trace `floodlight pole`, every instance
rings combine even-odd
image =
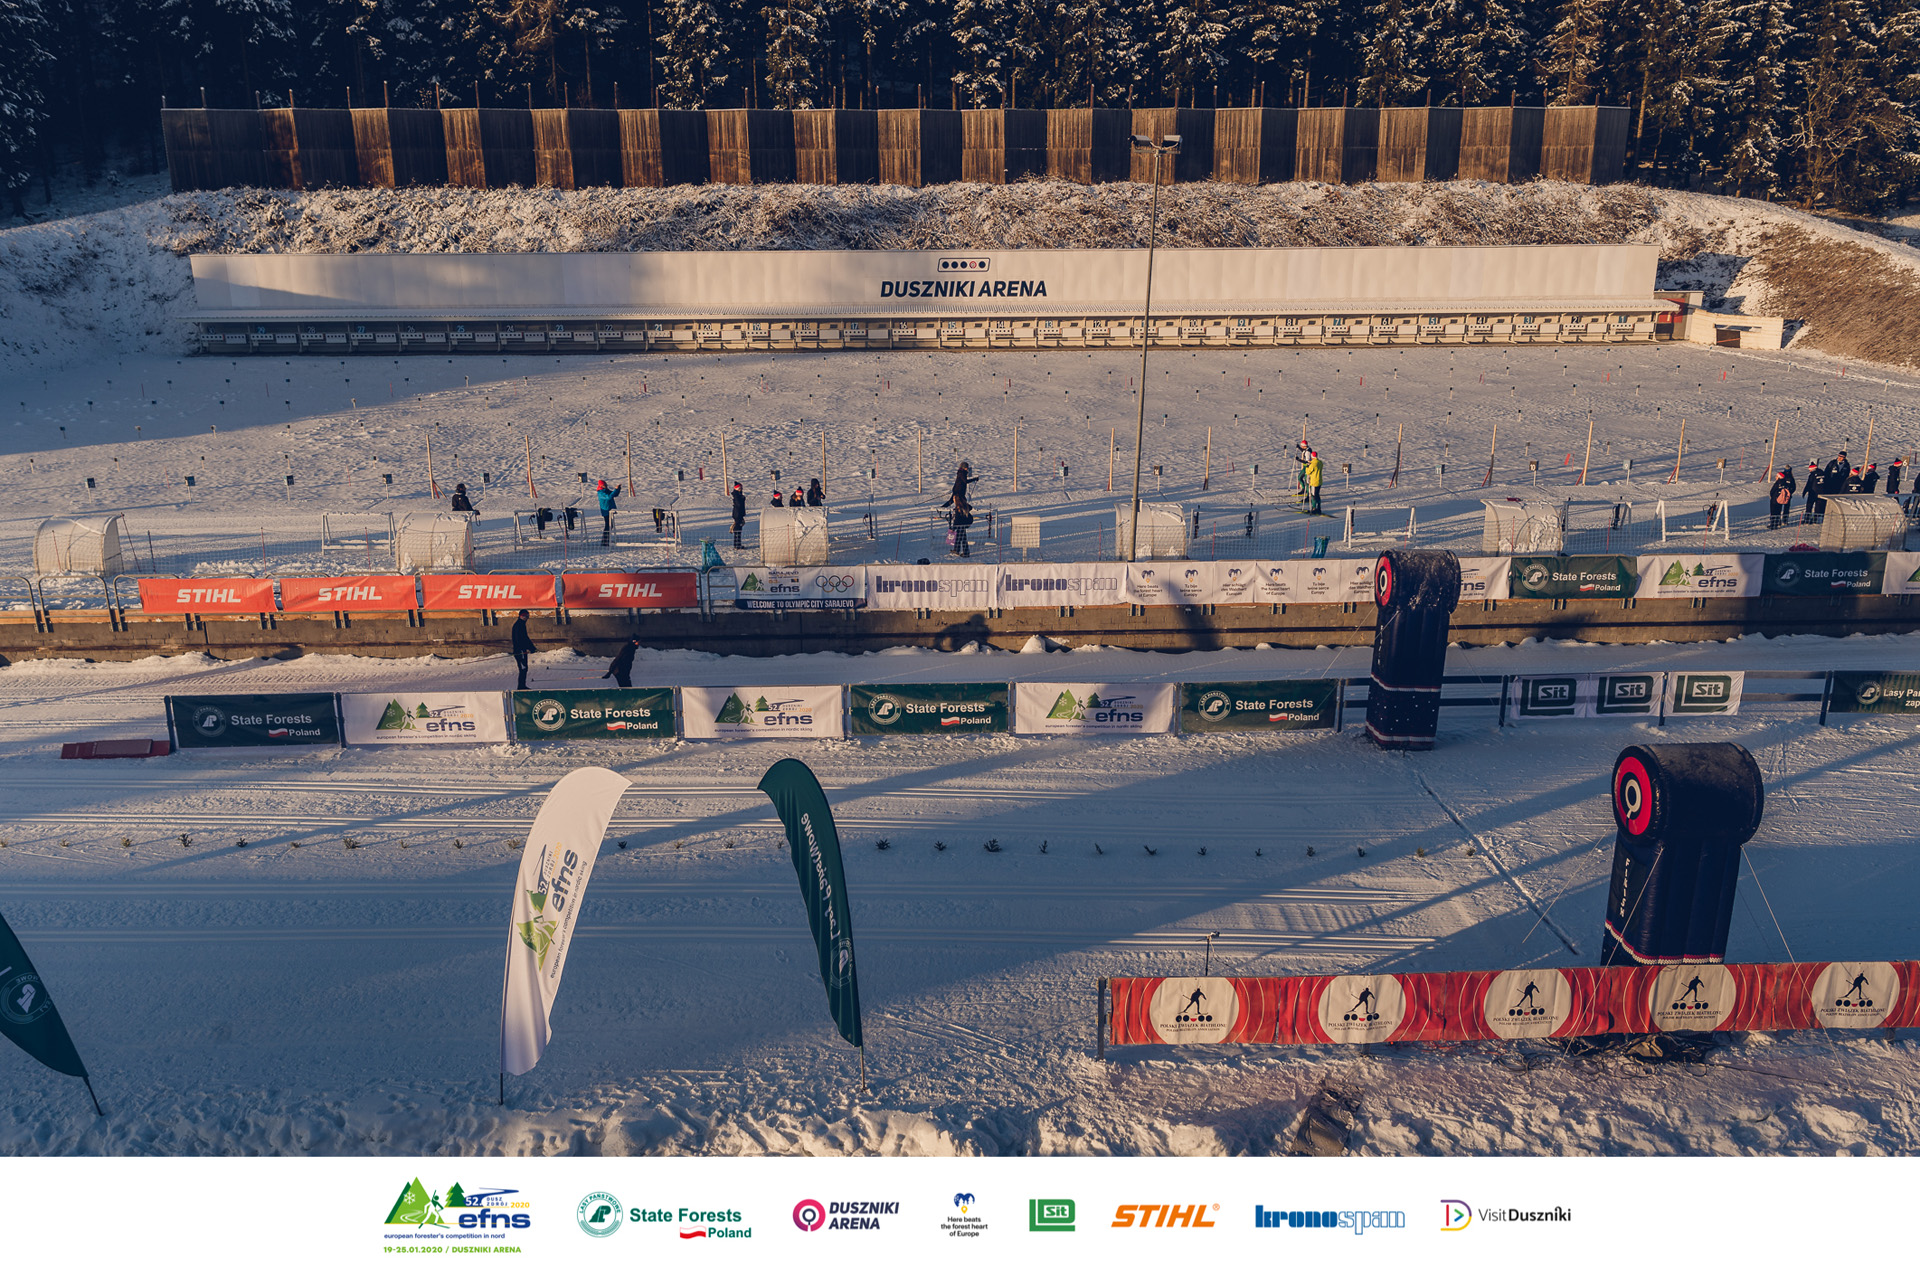
[[[1138,525],[1141,510],[1140,485],[1143,447],[1147,359],[1151,338],[1151,288],[1157,232],[1157,195],[1160,182],[1161,157],[1177,150],[1181,140],[1178,135],[1163,136],[1159,145],[1144,136],[1135,134],[1131,140],[1134,148],[1148,150],[1153,156],[1153,172],[1146,282],[1144,299],[1141,367],[1137,400],[1136,445],[1128,562],[1137,561]]]

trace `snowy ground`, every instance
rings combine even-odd
[[[94,1121],[75,1084],[0,1052],[0,1153],[1267,1153],[1285,1150],[1308,1106],[1346,1125],[1354,1153],[1910,1153],[1919,1148],[1920,1055],[1912,1040],[1812,1032],[1752,1037],[1692,1065],[1564,1056],[1520,1045],[1376,1049],[1121,1049],[1104,1065],[1091,1056],[1098,976],[1193,972],[1208,930],[1222,971],[1437,970],[1594,962],[1612,837],[1604,778],[1627,741],[1738,739],[1754,751],[1770,784],[1768,815],[1743,874],[1729,957],[1741,961],[1916,957],[1911,811],[1920,747],[1904,719],[1864,718],[1819,729],[1800,705],[1662,728],[1588,721],[1496,729],[1490,711],[1449,711],[1437,752],[1403,759],[1344,737],[806,742],[793,751],[821,774],[843,830],[867,1011],[871,1096],[825,1019],[802,908],[769,806],[752,787],[779,747],[702,745],[197,753],[152,761],[59,763],[59,740],[161,733],[163,694],[212,691],[509,687],[510,664],[313,657],[287,662],[24,663],[1,671],[0,903],[49,979],[110,1112]],[[594,878],[547,1060],[494,1105],[499,947],[520,840],[546,786],[586,762],[615,767],[633,779]],[[650,652],[635,673],[644,682],[1105,678],[1362,673],[1366,650],[1166,655],[1099,650],[1033,655],[906,652],[761,660]],[[1920,667],[1920,639],[1902,637],[1634,647],[1544,644],[1454,652],[1451,670]],[[535,681],[561,685],[598,669],[563,652],[538,658]]]
[[[381,571],[387,515],[444,508],[427,490],[428,440],[443,493],[465,481],[479,504],[482,570],[697,563],[697,539],[712,537],[731,555],[721,470],[743,482],[756,511],[778,482],[788,490],[819,473],[823,433],[838,562],[907,560],[946,553],[935,509],[959,459],[973,462],[980,511],[1046,517],[1040,557],[1066,561],[1113,555],[1114,503],[1130,494],[1138,353],[1057,351],[1040,354],[757,354],[345,360],[128,356],[11,384],[0,418],[11,422],[0,455],[0,566],[27,568],[33,528],[48,514],[124,512],[140,570],[192,574]],[[1588,498],[1572,550],[1634,552],[1657,547],[1660,499],[1679,544],[1699,545],[1704,508],[1719,496],[1732,503],[1735,546],[1783,549],[1802,538],[1801,530],[1764,531],[1767,457],[1778,418],[1777,463],[1797,468],[1845,448],[1863,462],[1870,420],[1874,460],[1911,455],[1920,383],[1813,357],[1662,347],[1209,351],[1152,355],[1142,491],[1201,512],[1200,557],[1280,557],[1301,552],[1354,505],[1363,556],[1404,534],[1411,508],[1419,543],[1478,550],[1483,496],[1536,496],[1533,479],[1549,489],[1577,484],[1593,431]],[[630,434],[633,480],[617,545],[541,539],[516,511],[593,499],[576,475],[626,484]],[[1292,448],[1304,427],[1327,465],[1323,519],[1309,522],[1294,511]],[[671,508],[681,520],[679,546],[659,544],[648,510]],[[74,583],[51,592],[73,606],[100,606],[99,590]],[[1632,527],[1608,536],[1613,501],[1634,502]],[[527,449],[532,448],[538,504],[526,494]],[[1242,538],[1250,506],[1259,518],[1256,544]],[[1494,488],[1478,487],[1494,451]],[[1672,475],[1684,418],[1686,454]],[[1398,447],[1402,482],[1389,488]]]

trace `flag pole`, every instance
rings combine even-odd
[[[90,1078],[85,1075],[81,1076],[96,1110],[97,1116],[104,1117],[104,1112],[91,1085]]]
[[[865,1063],[864,1050],[864,1044],[858,1050],[859,1054],[861,1085],[863,1091],[870,1092],[870,1088],[868,1083]]]
[[[504,1108],[504,1071],[499,1072],[499,1103]]]

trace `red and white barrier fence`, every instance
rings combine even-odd
[[[1300,1045],[1495,1040],[1687,1031],[1765,1031],[1816,1028],[1860,1030],[1920,1026],[1920,962],[1713,964],[1291,977],[1127,977],[1102,980],[1101,1045],[1262,1044]]]

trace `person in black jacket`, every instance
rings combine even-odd
[[[781,490],[776,488],[768,505],[773,508],[783,508],[785,504],[784,496]]]
[[[639,646],[639,640],[636,636],[629,638],[616,654],[603,678],[612,677],[621,688],[630,688],[633,663]]]
[[[956,473],[947,503],[943,503],[943,507],[951,503],[956,499],[963,501],[969,501],[968,487],[972,481],[969,461],[962,460]]]
[[[1810,458],[1803,488],[1803,512],[1801,520],[1802,525],[1813,523],[1816,512],[1816,504],[1822,484],[1822,475],[1818,462]]]
[[[1769,500],[1770,528],[1776,529],[1782,526],[1789,514],[1796,486],[1790,469],[1782,468],[1770,489]]]
[[[742,533],[746,516],[746,501],[741,483],[736,481],[731,488],[731,504],[733,543],[735,548],[742,548]]]
[[[1868,494],[1876,493],[1881,478],[1877,463],[1870,462],[1863,473],[1861,491]]]
[[[970,503],[964,497],[950,498],[952,509],[950,523],[953,533],[953,548],[961,558],[970,558],[970,550],[966,529],[974,523],[974,517]]]
[[[1842,492],[1846,494],[1857,494],[1864,491],[1864,481],[1859,467],[1854,467],[1849,470],[1843,481]]]
[[[518,671],[518,690],[528,690],[528,656],[537,651],[529,637],[527,627],[530,614],[528,610],[521,609],[511,632],[511,647]]]
[[[1904,466],[1904,458],[1898,458],[1889,467],[1886,473],[1887,495],[1897,495],[1900,491],[1902,473]]]
[[[816,477],[811,482],[805,496],[805,504],[809,507],[823,507],[825,503],[821,480]]]
[[[1823,494],[1843,492],[1846,479],[1851,468],[1851,464],[1846,453],[1843,449],[1837,456],[1831,459],[1823,471]]]
[[[455,485],[451,501],[451,510],[458,512],[473,512],[474,508],[463,483]]]

